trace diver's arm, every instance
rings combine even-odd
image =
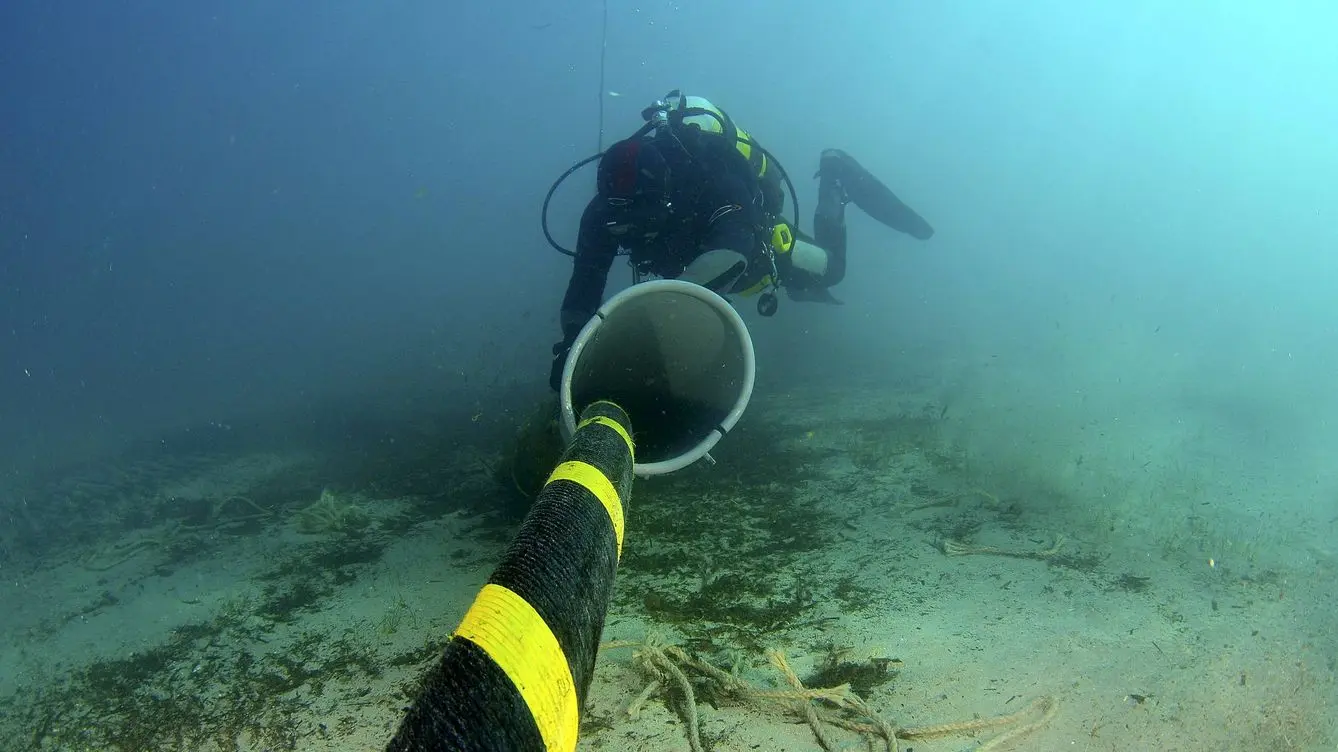
[[[605,228],[604,203],[597,198],[590,201],[582,215],[572,273],[561,308],[560,317],[564,343],[569,344],[574,341],[580,330],[593,315],[600,305],[607,281],[607,277],[618,250],[618,240]]]

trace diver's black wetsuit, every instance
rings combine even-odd
[[[654,151],[664,159],[653,168],[620,167],[629,182],[660,181],[651,201],[638,189],[636,201],[610,199],[601,162],[601,189],[583,211],[573,270],[561,309],[562,341],[556,344],[550,381],[555,389],[568,348],[601,303],[611,265],[621,247],[627,249],[638,272],[674,279],[703,252],[724,248],[741,254],[748,264],[745,273],[720,293],[740,292],[756,285],[773,270],[768,244],[782,205],[778,169],[760,180],[749,161],[727,140],[707,135],[686,148],[679,140],[671,144],[647,137],[631,147],[633,153],[643,144],[656,144]],[[820,277],[791,266],[786,254],[775,254],[776,269],[790,297],[797,300],[835,302],[826,289],[844,279],[847,241],[844,206],[852,200],[877,221],[922,240],[934,234],[931,226],[846,153],[831,148],[823,152],[817,177],[821,178],[812,236],[799,236],[827,252],[826,270]]]
[[[582,215],[572,275],[560,310],[564,340],[570,343],[601,304],[609,270],[620,248],[627,249],[639,273],[675,279],[703,250],[728,249],[744,255],[750,266],[764,254],[759,233],[765,222],[761,189],[745,158],[719,138],[720,147],[695,149],[692,155],[678,147],[659,149],[669,174],[662,197],[657,196],[650,209],[630,215],[613,206],[601,192],[590,200]]]

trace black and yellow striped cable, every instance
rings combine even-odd
[[[634,446],[628,416],[611,402],[596,402],[584,410],[575,434],[504,557],[453,634],[439,664],[430,672],[387,749],[393,752],[429,750],[499,750],[565,752],[575,749],[581,709],[593,674],[601,634],[622,547],[625,508],[631,491]]]

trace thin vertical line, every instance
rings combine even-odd
[[[604,112],[606,95],[606,63],[608,28],[608,0],[603,0],[602,34],[600,60],[599,101],[599,123],[597,151],[603,152],[605,120]]]

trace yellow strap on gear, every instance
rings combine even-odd
[[[756,283],[739,293],[742,297],[751,297],[765,290],[773,284],[772,276],[768,274]]]
[[[517,688],[536,723],[547,750],[568,752],[576,748],[579,725],[578,698],[570,666],[554,634],[534,607],[509,588],[489,583],[481,590],[454,634],[480,647],[498,665]]]

